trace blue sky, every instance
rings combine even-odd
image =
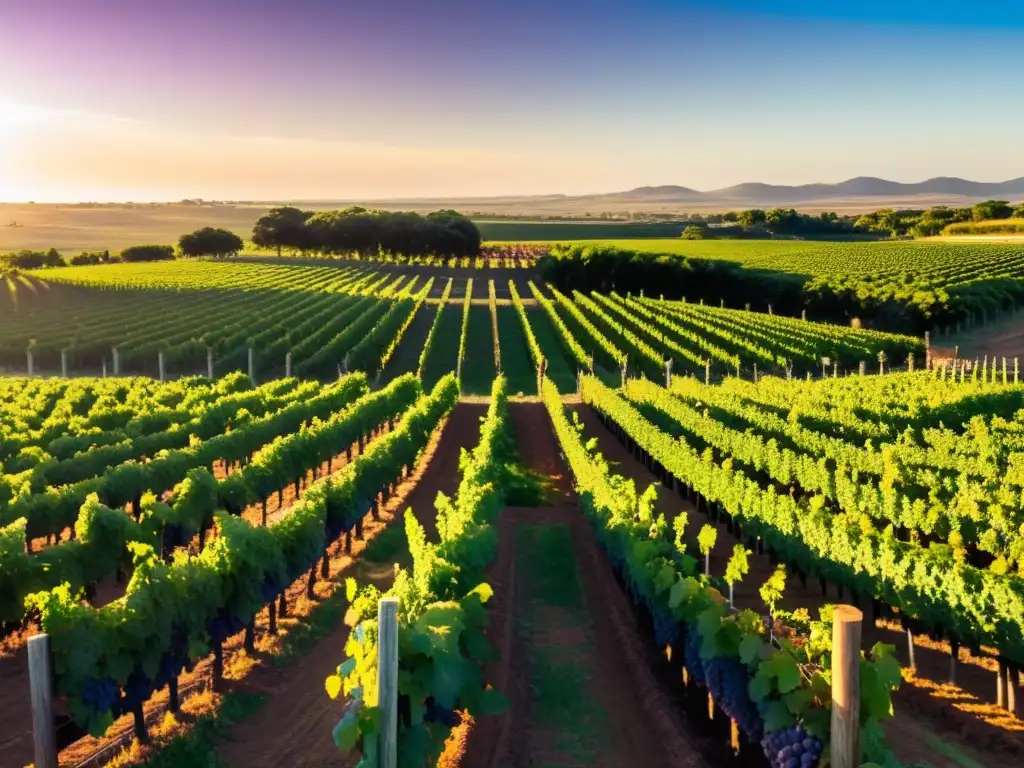
[[[800,183],[873,175],[909,181],[942,174],[997,181],[1024,175],[1024,99],[1017,95],[1024,72],[1024,7],[944,2],[623,2],[612,0],[515,3],[305,0],[140,3],[123,0],[0,0],[0,199],[175,199],[185,196],[241,198],[582,193],[673,183],[707,190],[745,181]]]

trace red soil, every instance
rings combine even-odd
[[[579,508],[575,507],[569,474],[561,458],[544,406],[539,403],[513,403],[510,408],[521,458],[529,468],[555,479],[552,501],[563,506],[536,509],[511,507],[503,511],[499,524],[499,552],[488,578],[496,593],[489,606],[490,623],[489,634],[501,654],[501,660],[487,668],[487,680],[508,695],[512,706],[502,717],[483,718],[471,724],[468,740],[455,739],[457,749],[466,748],[457,761],[447,760],[442,764],[476,768],[535,765],[557,753],[557,735],[530,719],[529,644],[568,649],[574,661],[589,669],[588,695],[593,696],[607,715],[608,747],[600,753],[599,766],[706,766],[692,742],[696,741],[679,714],[661,692],[647,659],[629,603],[597,545]],[[520,525],[567,525],[590,619],[589,627],[566,627],[551,615],[525,639],[515,624],[515,616],[524,609],[522,589],[517,589],[515,558],[516,528]],[[581,631],[595,642],[584,642]]]
[[[232,765],[261,766],[306,766],[341,765],[342,761],[331,738],[331,730],[342,714],[343,702],[329,699],[324,690],[324,681],[344,659],[343,650],[350,627],[343,622],[295,663],[279,668],[264,664],[245,678],[245,689],[266,695],[266,702],[253,717],[232,727],[227,740],[218,746],[219,755]],[[438,442],[431,447],[416,472],[390,501],[379,525],[400,524],[405,510],[411,507],[418,520],[433,529],[434,501],[439,492],[453,494],[457,488],[459,455],[462,448],[473,448],[479,437],[479,418],[485,411],[485,406],[459,404],[452,413]],[[366,569],[361,580],[372,579],[380,589],[387,589],[394,575],[389,565],[376,569]],[[356,575],[358,551],[353,542],[353,558],[331,578],[339,580]]]

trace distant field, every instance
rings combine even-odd
[[[874,283],[881,279],[929,287],[954,285],[981,278],[1018,277],[1024,272],[1024,249],[1021,245],[973,240],[960,241],[944,239],[921,241],[838,242],[777,240],[715,240],[693,241],[674,238],[668,239],[618,240],[597,240],[574,243],[611,246],[643,252],[679,254],[692,257],[736,261],[753,268],[827,277],[850,276],[867,277]]]
[[[486,221],[481,220],[476,222],[485,241],[512,242],[551,241],[572,241],[598,239],[670,238],[678,239],[685,225],[677,222],[653,223],[605,222]]]
[[[65,254],[102,250],[118,251],[128,246],[148,243],[174,244],[181,235],[206,226],[226,228],[247,240],[257,219],[267,210],[268,206],[224,205],[143,204],[134,206],[120,205],[54,205],[0,204],[0,253],[24,249],[43,250],[54,248]],[[645,224],[588,222],[492,221],[480,220],[478,225],[485,240],[521,242],[617,238],[677,238],[682,230],[681,224]]]

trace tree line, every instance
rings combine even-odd
[[[342,210],[314,212],[287,206],[273,209],[259,219],[254,228],[252,239],[255,246],[276,250],[279,256],[286,249],[300,253],[315,252],[326,254],[357,254],[366,258],[384,254],[410,256],[440,255],[445,256],[474,256],[480,251],[481,236],[478,228],[470,219],[453,210],[440,210],[424,216],[414,212],[395,212],[371,210],[356,206]]]
[[[969,207],[957,208],[938,206],[927,209],[881,209],[861,215],[840,215],[835,212],[824,212],[817,214],[802,213],[792,208],[751,209],[699,216],[690,216],[691,223],[684,228],[681,236],[685,239],[702,239],[735,237],[752,238],[780,235],[811,237],[863,235],[897,238],[912,236],[917,237],[939,235],[952,224],[973,223],[1024,218],[1024,204],[1013,206],[1008,201],[988,200]]]
[[[336,211],[312,212],[286,206],[272,209],[258,219],[254,227],[252,241],[257,247],[275,250],[280,257],[285,249],[298,253],[351,254],[370,258],[381,255],[402,256],[476,256],[481,250],[481,235],[475,223],[453,210],[443,210],[423,215],[412,212],[372,211],[358,206]],[[245,243],[237,234],[221,228],[205,227],[180,237],[177,247],[170,245],[143,245],[127,248],[114,255],[108,251],[88,252],[65,258],[55,249],[44,251],[25,250],[0,256],[0,270],[22,270],[119,262],[134,262],[172,260],[177,257],[226,257],[236,255],[243,250]]]

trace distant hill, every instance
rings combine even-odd
[[[885,207],[923,208],[941,204],[968,205],[987,199],[1004,199],[1014,202],[1024,202],[1024,177],[1002,182],[979,182],[953,177],[938,177],[915,183],[902,183],[874,177],[857,177],[833,184],[823,183],[790,186],[751,182],[716,190],[702,191],[679,185],[644,186],[625,191],[579,195],[549,195],[478,198],[361,201],[375,207],[423,210],[447,207],[478,214],[497,213],[527,215],[598,215],[603,212],[666,213],[716,211],[754,207],[793,207],[807,212],[834,210],[843,213],[857,213]]]

